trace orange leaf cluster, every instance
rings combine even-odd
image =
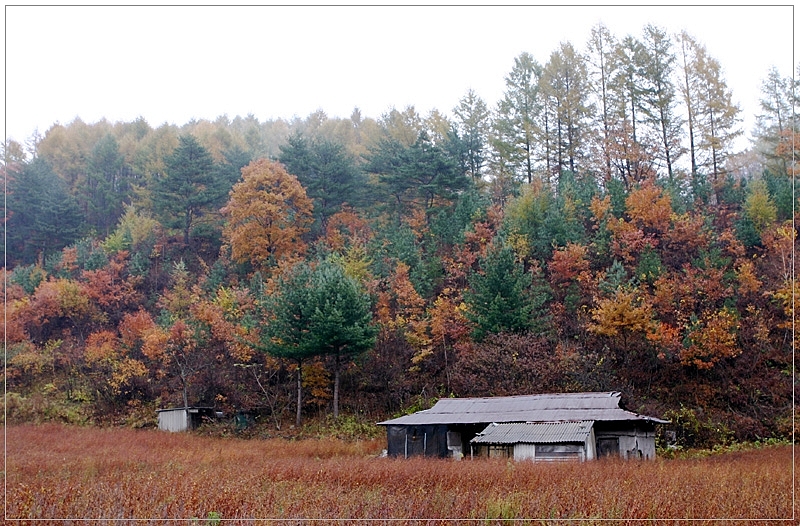
[[[655,248],[659,242],[651,235],[646,235],[641,228],[637,227],[634,223],[620,219],[616,221],[609,221],[608,226],[609,231],[613,234],[612,245],[612,250],[614,254],[622,259],[623,263],[630,265],[634,264],[641,253],[648,247]]]
[[[550,272],[550,279],[553,284],[567,284],[575,280],[583,280],[585,281],[589,279],[589,261],[587,258],[588,249],[585,245],[570,243],[565,247],[554,251],[552,258],[548,265],[548,269]]]
[[[373,236],[372,230],[369,225],[356,211],[344,205],[342,209],[327,220],[325,239],[328,246],[334,251],[340,251],[349,245],[358,244],[364,246],[368,243]]]
[[[665,193],[649,179],[636,189],[632,190],[626,199],[626,212],[630,220],[648,232],[663,233],[669,229],[672,212],[670,196]]]
[[[726,309],[708,313],[703,316],[702,320],[693,327],[689,335],[690,343],[689,347],[682,350],[680,354],[681,362],[685,365],[693,365],[700,369],[710,369],[721,360],[738,356],[742,351],[737,344],[737,332],[739,328],[739,323],[736,316]]]
[[[296,258],[305,252],[306,246],[301,237],[309,230],[312,220],[313,203],[295,176],[289,174],[281,164],[261,158],[242,169],[242,181],[236,184],[231,191],[229,202],[221,211],[229,219],[223,233],[231,249],[232,258],[238,262],[251,262],[257,269],[268,270],[281,260]]]
[[[618,289],[612,297],[596,299],[596,306],[592,311],[592,322],[589,326],[589,330],[595,334],[612,337],[620,335],[624,332],[628,333],[647,332],[652,318],[652,307],[640,294],[637,290],[629,290]]]
[[[101,362],[113,362],[119,357],[118,338],[113,332],[106,330],[93,333],[87,338],[85,350],[85,358],[89,364]]]

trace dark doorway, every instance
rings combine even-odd
[[[605,438],[598,438],[596,444],[598,458],[610,457],[619,455],[619,437],[607,437]]]

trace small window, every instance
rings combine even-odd
[[[542,444],[536,446],[535,456],[536,460],[546,461],[571,460],[579,460],[582,458],[583,448],[581,445],[575,444]]]

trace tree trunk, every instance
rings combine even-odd
[[[296,418],[295,425],[298,429],[301,426],[302,420],[302,360],[298,358],[297,363],[298,364],[297,371],[297,401]]]
[[[334,419],[338,419],[339,413],[339,395],[340,373],[340,354],[338,350],[335,354],[335,365],[334,382],[333,405],[333,413]]]
[[[192,220],[191,211],[187,210],[186,215],[183,234],[184,245],[188,246],[189,244],[190,233]]]

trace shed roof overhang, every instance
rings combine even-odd
[[[590,393],[563,393],[501,397],[475,398],[441,398],[432,408],[378,423],[380,425],[476,424],[485,423],[589,421],[630,421],[655,424],[669,421],[637,414],[619,407],[621,394],[617,392],[594,392]]]
[[[584,443],[590,435],[594,421],[585,421],[563,422],[509,423],[492,424],[470,441],[475,444],[516,444],[520,443],[529,444],[578,443]]]

